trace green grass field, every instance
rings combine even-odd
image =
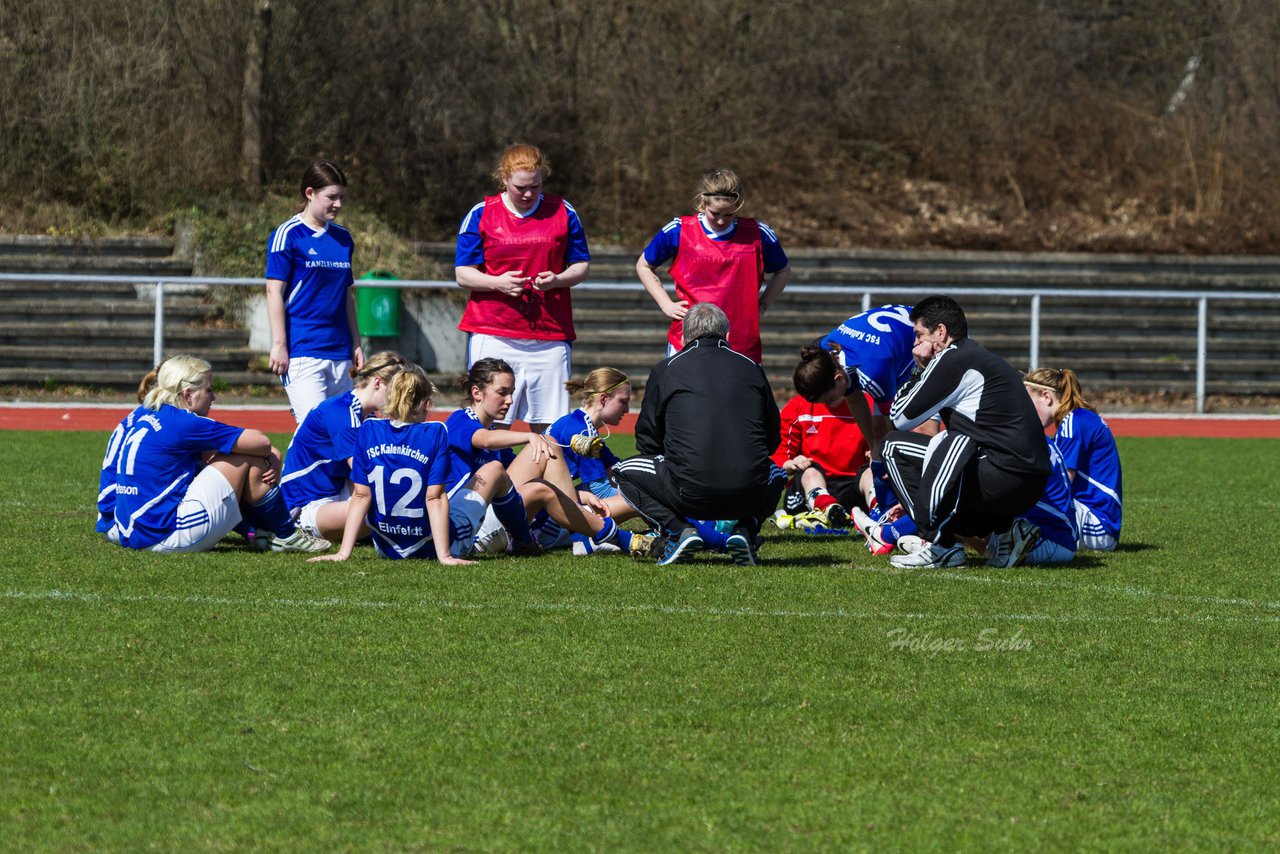
[[[93,533],[91,506],[104,435],[67,433],[5,433],[0,491],[0,849],[31,851],[167,849],[359,850],[1130,849],[1274,849],[1280,842],[1279,584],[1276,568],[1275,441],[1125,439],[1126,541],[1120,552],[1053,569],[897,571],[848,540],[772,535],[756,569],[709,557],[668,570],[618,557],[491,558],[469,569],[377,560],[366,547],[348,564],[308,564],[295,555],[262,555],[227,546],[205,555],[167,558],[115,549]]]

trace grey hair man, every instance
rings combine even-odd
[[[711,303],[697,303],[685,314],[682,351],[658,363],[650,373],[636,427],[637,456],[617,464],[613,470],[623,497],[667,539],[658,564],[675,563],[704,546],[723,547],[740,565],[755,565],[759,527],[777,505],[786,477],[769,457],[779,443],[780,415],[767,379],[759,364],[728,347],[729,323],[723,310]],[[716,520],[728,523],[717,531]]]

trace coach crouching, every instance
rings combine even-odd
[[[613,471],[622,495],[643,517],[666,536],[657,564],[675,563],[714,542],[717,532],[737,565],[754,565],[757,538],[762,521],[773,512],[785,483],[785,475],[769,458],[779,442],[780,414],[763,369],[751,359],[731,349],[726,341],[730,327],[725,313],[712,303],[697,303],[683,318],[683,350],[656,365],[649,375],[635,433],[637,456],[618,463]],[[715,527],[716,519],[727,523]]]

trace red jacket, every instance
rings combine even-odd
[[[853,477],[866,462],[868,446],[845,401],[841,400],[833,409],[819,403],[810,403],[796,395],[781,410],[781,441],[772,458],[778,466],[799,455],[804,455],[819,465],[828,477]]]

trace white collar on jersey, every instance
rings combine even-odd
[[[505,208],[514,215],[520,218],[527,218],[537,212],[545,194],[540,193],[538,199],[535,203],[528,211],[524,212],[519,211],[514,208],[509,201],[504,191],[500,196]]]
[[[698,219],[705,233],[706,233],[714,239],[718,239],[723,238],[732,234],[736,228],[738,218],[736,216],[731,224],[722,231],[715,231],[707,222],[703,213],[699,212]]]

